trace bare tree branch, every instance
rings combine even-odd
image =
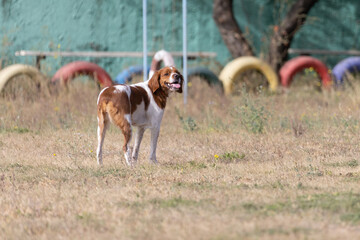
[[[293,38],[295,34],[301,27],[304,23],[306,21],[307,15],[310,10],[318,0],[299,0],[294,3],[278,28],[276,26],[274,29],[274,34],[271,39],[269,53],[269,57],[268,61],[275,71],[278,72],[281,67],[288,57],[288,50],[290,47]]]
[[[219,29],[221,35],[223,39],[233,58],[236,58],[242,56],[253,56],[254,54],[250,45],[244,36],[237,23],[234,17],[232,9],[233,4],[232,0],[214,0],[213,7],[213,17]]]

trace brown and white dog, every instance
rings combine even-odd
[[[145,129],[151,128],[151,140],[150,161],[157,164],[156,155],[156,148],[162,119],[168,96],[170,92],[182,92],[183,77],[175,67],[166,67],[156,71],[150,80],[128,86],[126,85],[116,85],[105,88],[100,92],[97,102],[98,127],[97,132],[98,137],[97,158],[98,165],[102,165],[102,148],[106,131],[110,121],[120,128],[124,136],[125,140],[123,148],[125,158],[128,165],[134,165],[137,161],[139,149]],[[132,135],[132,126],[138,127],[132,154],[131,152],[130,143]]]

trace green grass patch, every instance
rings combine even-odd
[[[0,169],[4,169],[6,171],[12,170],[16,172],[23,173],[24,173],[30,170],[34,169],[34,167],[30,165],[26,165],[18,163],[13,163],[15,164],[4,165],[6,166],[0,166]]]
[[[181,114],[179,109],[177,108],[175,108],[175,111],[180,122],[181,122],[182,126],[185,131],[195,131],[199,129],[199,128],[194,118],[190,116],[186,117]]]
[[[86,173],[90,176],[99,177],[103,177],[110,176],[123,178],[127,177],[129,172],[125,169],[115,168],[99,168],[89,169],[83,168],[85,169],[80,169],[80,171]]]
[[[245,128],[248,131],[255,134],[259,134],[264,133],[265,128],[267,125],[269,114],[266,108],[260,102],[256,101],[253,100],[249,98],[245,98],[244,102],[242,105],[234,107],[232,114],[235,119],[235,121],[239,121],[241,126]]]
[[[324,163],[325,166],[336,167],[349,167],[354,168],[359,166],[359,164],[358,160],[354,159],[349,161],[343,162],[328,163]]]
[[[190,199],[186,199],[179,196],[180,197],[166,198],[168,199],[158,198],[154,198],[147,200],[138,201],[134,201],[118,202],[117,204],[118,206],[127,208],[128,207],[136,209],[142,209],[147,207],[152,206],[156,208],[163,208],[165,209],[183,207],[200,207],[204,205],[205,204],[211,204],[213,200],[209,199],[205,199],[198,201]]]
[[[226,152],[220,155],[214,155],[215,160],[216,160],[222,163],[237,163],[244,159],[246,155],[243,153],[239,154],[238,152],[234,151],[232,152]]]
[[[20,134],[27,133],[31,132],[31,130],[25,127],[21,127],[15,126],[11,128],[0,128],[0,132],[11,133],[18,133]]]
[[[205,163],[201,162],[193,161],[189,161],[188,163],[192,169],[193,168],[198,169],[202,169],[207,168],[207,165]]]
[[[340,220],[348,222],[355,224],[360,222],[360,194],[356,194],[351,192],[345,193],[329,193],[309,195],[298,196],[294,201],[282,201],[270,203],[263,204],[257,203],[244,203],[240,206],[234,206],[230,208],[233,210],[243,209],[252,214],[267,215],[272,215],[276,214],[280,212],[297,213],[303,211],[308,211],[317,209],[325,211],[338,216]]]
[[[103,220],[100,220],[95,214],[88,212],[85,211],[80,213],[75,216],[76,220],[82,223],[84,226],[95,229],[100,232],[108,231],[110,230]]]
[[[311,163],[308,167],[307,172],[307,176],[312,177],[319,177],[324,176],[324,171],[320,170],[318,167],[312,166]]]
[[[173,208],[181,206],[193,206],[198,204],[198,202],[193,200],[188,199],[184,199],[181,197],[173,197],[175,198],[166,199],[156,198],[149,201],[151,205],[158,207],[165,208]]]

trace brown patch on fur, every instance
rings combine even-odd
[[[114,87],[110,87],[104,91],[100,97],[98,105],[98,114],[100,131],[101,135],[108,124],[108,116],[113,123],[119,127],[122,131],[125,139],[123,148],[124,154],[128,149],[128,144],[131,138],[131,125],[125,117],[125,114],[130,114],[131,110],[130,102],[126,91],[116,92],[114,95],[114,91],[118,90]]]
[[[160,82],[159,84],[160,79],[160,76],[159,71],[156,71],[153,75],[151,79],[149,81],[148,85],[152,92],[153,93],[159,89],[160,87]]]
[[[124,91],[114,94],[113,93],[116,88],[114,87],[110,87],[104,91],[100,97],[98,107],[99,112],[105,113],[109,113],[108,114],[110,118],[115,124],[121,128],[125,125],[124,121],[128,122],[127,121],[124,117],[125,114],[130,114],[131,109],[130,108],[130,104],[127,93]]]
[[[117,88],[116,88],[112,86],[107,89],[105,89],[101,95],[99,100],[98,109],[101,107],[103,111],[108,112],[109,109],[106,108],[111,101],[111,105],[114,109],[110,111],[114,114],[120,113],[125,114],[130,114],[130,104],[127,93],[124,91],[118,92],[114,95],[114,91],[118,91]]]
[[[145,89],[139,86],[130,86],[131,90],[130,98],[131,108],[131,114],[136,111],[137,107],[138,104],[139,106],[142,102],[143,100],[145,107],[145,111],[147,111],[150,101],[149,97]]]
[[[153,96],[155,101],[160,108],[163,109],[166,107],[166,102],[168,97],[168,93],[160,89],[158,89],[154,94],[153,92]]]

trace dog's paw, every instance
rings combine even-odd
[[[124,154],[125,159],[128,166],[131,166],[132,164],[132,159],[131,154],[132,156],[131,152],[132,154],[132,147],[129,147],[125,153]]]
[[[149,163],[151,164],[158,165],[158,161],[155,159],[149,159]]]
[[[137,158],[133,157],[132,156],[131,162],[133,166],[137,165]]]

